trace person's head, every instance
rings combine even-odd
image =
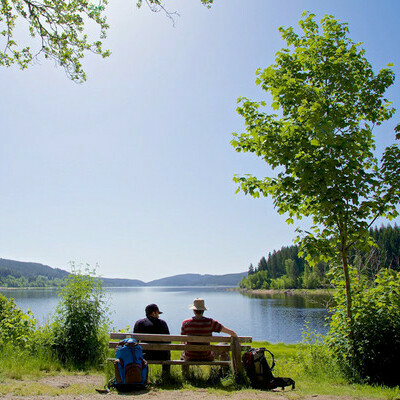
[[[205,310],[207,310],[207,307],[206,309],[205,305],[204,299],[199,298],[195,298],[197,299],[194,299],[193,304],[189,306],[189,309],[192,309],[196,317],[201,317],[203,314]]]
[[[148,317],[150,316],[155,318],[159,318],[159,315],[163,313],[161,312],[156,304],[152,303],[152,304],[147,305],[145,309],[146,316]]]
[[[204,310],[193,310],[194,313],[196,317],[202,317],[204,313]]]

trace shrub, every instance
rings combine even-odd
[[[36,325],[36,321],[31,311],[29,311],[25,314],[21,309],[16,306],[14,299],[8,299],[4,296],[0,294],[0,347],[7,343],[13,343],[14,346],[19,347],[24,347],[27,345]]]
[[[346,303],[345,290],[343,281],[336,282],[337,290],[335,295],[336,305],[333,313],[329,332],[327,336],[327,342],[342,369],[348,377],[355,381],[359,380],[370,383],[383,384],[392,386],[400,384],[400,377],[398,373],[398,361],[400,357],[400,273],[392,270],[381,270],[372,286],[365,277],[360,276],[354,268],[351,272],[353,308],[353,334],[350,333],[350,323],[346,315]]]
[[[89,266],[86,266],[85,272],[81,272],[81,268],[72,264],[72,275],[68,277],[66,285],[60,293],[61,299],[56,311],[55,319],[50,328],[53,335],[52,346],[58,357],[63,363],[76,368],[85,368],[98,365],[104,361],[108,348],[108,335],[109,320],[108,304],[101,281],[95,278],[95,271],[90,271]],[[48,339],[49,335],[45,333],[43,337]]]
[[[307,377],[312,377],[322,381],[331,380],[339,383],[343,378],[339,367],[334,357],[332,357],[330,349],[326,344],[326,337],[310,329],[308,322],[306,322],[305,329],[302,333],[304,347],[301,348],[298,354],[298,360],[301,367]]]

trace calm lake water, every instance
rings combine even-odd
[[[110,301],[111,317],[114,329],[120,329],[128,326],[132,328],[136,320],[144,317],[144,307],[150,303],[157,303],[160,309],[164,313],[161,317],[167,321],[171,334],[179,334],[182,320],[192,316],[192,311],[187,308],[196,296],[204,298],[208,309],[205,314],[217,320],[227,327],[232,329],[242,336],[252,336],[255,341],[266,340],[273,343],[281,342],[288,343],[296,343],[302,341],[302,332],[307,321],[309,328],[325,335],[328,328],[324,325],[327,314],[324,304],[324,299],[319,296],[306,298],[301,296],[280,294],[258,297],[243,294],[220,287],[146,287],[144,288],[106,288]],[[59,300],[57,289],[36,289],[32,290],[22,289],[13,289],[1,291],[6,297],[13,297],[20,308],[25,311],[31,310],[40,324],[52,315]]]

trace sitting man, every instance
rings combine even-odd
[[[204,299],[196,298],[193,302],[193,304],[188,308],[193,310],[194,314],[192,318],[183,321],[181,329],[181,335],[211,336],[213,332],[222,332],[230,335],[231,336],[237,337],[237,334],[232,330],[225,327],[217,321],[211,318],[204,317],[203,314],[206,309]],[[196,360],[212,361],[215,357],[214,353],[210,351],[187,351],[183,353],[181,358],[187,361]]]
[[[134,326],[134,333],[159,334],[170,334],[169,329],[167,323],[163,320],[159,318],[159,315],[163,313],[161,312],[156,304],[150,304],[145,307],[146,318],[141,319],[137,321]],[[143,354],[144,359],[149,360],[170,360],[170,351],[156,351],[146,350]],[[170,365],[163,365],[162,370],[163,374],[169,374],[170,370]]]

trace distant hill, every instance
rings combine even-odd
[[[147,283],[147,286],[218,286],[216,285],[225,286],[237,286],[239,282],[243,276],[247,276],[247,271],[242,273],[237,273],[221,275],[213,275],[205,274],[207,275],[195,274],[182,274],[155,280]]]
[[[70,273],[64,270],[57,268],[53,268],[49,266],[38,263],[17,261],[0,258],[0,278],[10,275],[18,278],[22,276],[28,278],[35,278],[39,276],[44,276],[51,280],[58,278],[59,279],[63,279],[70,275]],[[132,279],[123,279],[101,278],[105,286],[143,286],[147,285],[143,281]]]
[[[132,279],[112,278],[101,278],[102,282],[105,287],[140,287],[148,285],[144,282],[140,280]]]
[[[45,265],[38,263],[17,261],[5,259],[0,258],[0,276],[4,276],[11,275],[16,277],[25,276],[26,278],[35,277],[39,276],[39,275],[48,277],[49,279],[53,279],[57,278],[62,279],[68,276],[69,274],[68,272],[61,269],[55,268]]]
[[[247,272],[221,275],[182,274],[155,280],[146,283],[140,280],[134,279],[108,278],[100,278],[103,282],[104,286],[109,287],[132,287],[155,286],[237,286],[243,275],[247,277]],[[23,276],[27,278],[35,278],[39,276],[45,276],[50,280],[57,279],[63,279],[71,274],[61,269],[52,267],[38,263],[17,261],[0,258],[0,279],[9,275],[13,276],[17,278]]]

